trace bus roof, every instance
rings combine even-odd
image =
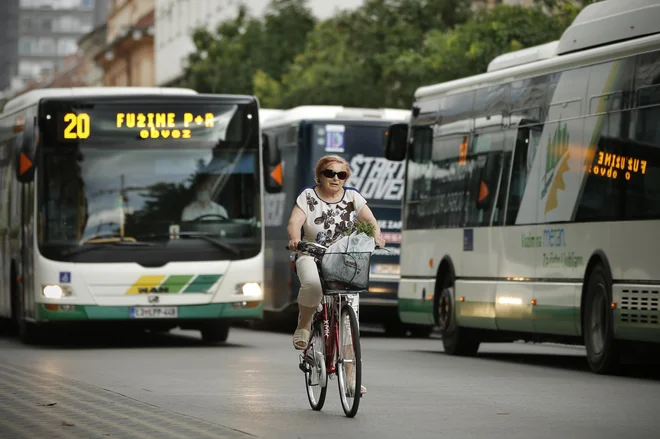
[[[285,110],[278,114],[274,114],[262,123],[262,127],[285,126],[297,123],[303,120],[311,121],[332,120],[349,120],[362,121],[366,120],[397,121],[407,121],[410,116],[410,110],[406,110],[385,108],[376,109],[347,107],[339,106],[300,106],[291,109]]]
[[[270,119],[270,118],[278,116],[285,112],[287,110],[277,109],[270,109],[260,108],[259,111],[259,118],[261,125],[266,120]]]
[[[520,79],[540,74],[552,73],[558,68],[578,66],[590,61],[596,62],[606,56],[625,56],[633,50],[653,50],[660,40],[660,28],[657,24],[660,20],[660,3],[656,0],[606,0],[586,6],[578,15],[559,40],[509,53],[503,54],[493,59],[489,65],[487,72],[469,77],[418,88],[415,93],[415,98],[421,99],[453,92],[461,92],[485,85]]]
[[[49,88],[33,90],[27,92],[7,102],[4,108],[3,113],[9,113],[14,112],[38,103],[41,99],[51,97],[77,97],[94,96],[117,95],[138,95],[142,94],[179,95],[186,95],[197,94],[197,92],[191,89],[179,88],[155,87],[75,87],[71,88]]]

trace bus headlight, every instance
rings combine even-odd
[[[262,292],[260,284],[255,282],[251,282],[237,285],[237,293],[244,296],[255,297],[262,297]]]
[[[53,299],[60,299],[63,297],[71,296],[71,288],[67,286],[53,285],[45,285],[42,289],[42,293],[46,298]]]

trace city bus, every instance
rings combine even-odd
[[[55,326],[71,323],[166,331],[176,327],[201,331],[203,340],[210,343],[226,341],[231,321],[263,318],[263,268],[264,264],[263,191],[280,191],[270,176],[279,159],[262,148],[257,99],[251,96],[199,94],[193,90],[172,88],[92,87],[34,90],[7,102],[0,117],[0,317],[14,321],[21,339],[27,343],[37,342]]]
[[[386,158],[405,163],[406,181],[402,215],[401,281],[398,292],[398,309],[402,322],[439,326],[446,354],[476,356],[481,342],[553,342],[585,346],[588,364],[594,373],[616,373],[622,354],[656,351],[660,345],[660,255],[655,241],[660,237],[660,168],[653,157],[660,158],[660,25],[660,3],[640,0],[627,2],[605,1],[586,6],[558,41],[496,57],[483,74],[416,89],[410,123],[391,125],[386,147]]]
[[[400,210],[404,179],[402,164],[384,159],[384,140],[389,124],[396,122],[405,122],[409,117],[409,111],[394,109],[367,109],[336,106],[301,106],[287,110],[272,110],[262,124],[262,129],[267,142],[275,148],[281,156],[282,170],[282,189],[279,193],[266,195],[265,219],[267,252],[264,297],[264,319],[267,324],[282,328],[296,323],[298,282],[286,247],[288,240],[286,226],[296,198],[303,189],[315,184],[314,170],[317,162],[324,155],[335,154],[345,158],[350,164],[353,173],[346,185],[357,189],[366,199],[379,223],[389,251],[381,250],[373,254],[369,293],[360,297],[360,321],[384,325],[388,334],[399,335],[411,330],[421,337],[430,333],[428,327],[413,325],[409,328],[401,325],[396,310],[399,273]]]

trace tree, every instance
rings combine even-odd
[[[546,43],[558,39],[577,14],[578,8],[565,4],[558,15],[549,15],[540,8],[525,8],[517,6],[497,6],[491,10],[479,10],[472,20],[457,26],[449,32],[433,31],[428,33],[420,51],[416,52],[411,51],[403,53],[392,65],[387,74],[390,83],[401,83],[414,84],[412,88],[425,84],[440,83],[486,72],[489,62],[501,54]],[[412,97],[413,90],[408,86],[408,96]]]
[[[251,17],[248,10],[244,5],[240,5],[236,17],[219,24],[214,34],[203,28],[195,31],[192,36],[196,49],[188,58],[188,65],[185,69],[184,75],[188,86],[200,92],[253,94],[253,76],[260,70],[272,77],[279,78],[294,58],[303,48],[307,33],[313,28],[315,21],[309,9],[305,7],[306,0],[272,0],[262,20]]]
[[[309,34],[305,48],[281,79],[279,87],[275,86],[276,77],[259,74],[255,78],[255,91],[259,96],[266,95],[265,102],[274,107],[287,107],[305,104],[327,104],[369,106],[400,106],[405,102],[401,91],[384,81],[386,72],[402,52],[417,49],[425,34],[434,29],[446,30],[457,24],[465,21],[469,15],[467,2],[460,0],[368,0],[359,8],[350,12],[342,12],[320,24]]]

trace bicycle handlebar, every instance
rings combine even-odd
[[[303,245],[306,246],[313,246],[320,249],[327,250],[328,248],[312,242],[307,242]],[[381,247],[377,245],[375,247],[376,250],[380,249],[384,249],[384,247]],[[291,250],[289,246],[287,244],[286,249],[287,250]]]

